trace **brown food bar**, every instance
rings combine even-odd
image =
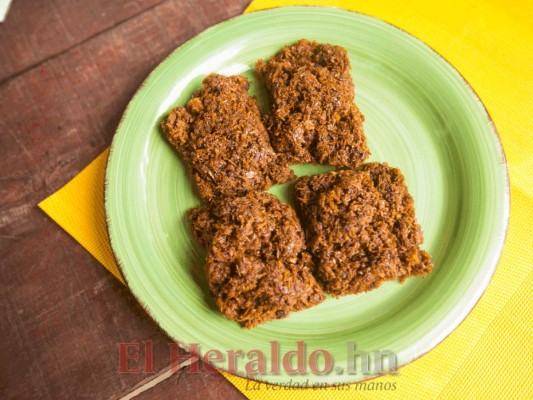
[[[291,46],[287,46],[267,61],[261,60],[256,64],[256,71],[264,78],[271,101],[271,114],[266,117],[266,122],[274,149],[292,163],[316,163],[342,166],[357,167],[370,155],[363,129],[364,116],[354,103],[354,86],[350,73],[351,67],[346,50],[342,47],[312,42],[303,39]]]
[[[408,192],[404,178],[399,169],[390,167],[385,163],[368,163],[356,170],[335,171],[313,176],[300,178],[295,184],[297,203],[303,217],[302,221],[307,235],[309,251],[313,254],[316,265],[315,275],[325,291],[335,296],[365,292],[378,287],[384,282],[390,280],[398,280],[402,281],[411,276],[427,275],[434,268],[429,255],[418,247],[423,241],[422,231],[416,220],[413,200]]]
[[[177,107],[162,121],[161,126],[168,140],[183,156],[197,185],[201,197],[207,200],[223,196],[240,196],[251,190],[265,190],[277,183],[282,183],[294,178],[293,173],[272,149],[267,132],[262,122],[256,99],[248,94],[249,83],[244,76],[225,76],[212,74],[204,79],[202,87],[188,102],[185,107]]]
[[[312,274],[313,264],[311,256],[306,250],[303,231],[293,209],[269,193],[251,192],[242,197],[227,199],[191,209],[189,213],[193,231],[202,244],[209,247],[206,268],[210,289],[222,314],[229,319],[239,322],[246,328],[251,328],[268,321],[286,317],[293,311],[305,309],[321,302],[326,298]]]

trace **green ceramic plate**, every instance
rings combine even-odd
[[[281,355],[296,348],[296,341],[305,341],[307,374],[291,374],[280,367],[280,373],[254,375],[255,379],[278,383],[313,382],[353,382],[387,371],[387,356],[380,369],[376,350],[388,355],[389,362],[403,365],[426,353],[453,331],[472,309],[487,286],[496,267],[505,237],[509,210],[509,195],[505,159],[494,127],[481,102],[466,82],[447,62],[426,45],[408,34],[378,19],[333,8],[291,7],[252,13],[227,21],[209,29],[177,49],[149,76],[128,106],[113,142],[106,175],[106,210],[112,247],[130,289],[147,311],[172,338],[185,344],[199,343],[201,356],[208,350],[243,350],[244,354],[253,349],[263,351],[270,372],[271,342],[278,342]],[[186,211],[199,203],[184,165],[165,142],[158,129],[159,122],[172,106],[184,104],[206,75],[212,72],[227,74],[245,74],[253,81],[252,90],[264,104],[265,93],[254,77],[252,67],[257,59],[267,57],[301,37],[346,47],[350,56],[356,88],[356,102],[366,116],[365,128],[373,160],[385,161],[403,171],[416,204],[417,216],[425,235],[424,248],[432,254],[436,269],[429,277],[409,280],[403,284],[391,282],[370,293],[329,300],[319,306],[247,331],[220,315],[209,296],[203,269],[204,252],[192,241],[185,215]],[[330,367],[316,350],[323,350],[333,357],[330,373],[317,375],[309,365],[309,358],[317,357],[315,371]],[[245,364],[258,356],[251,354],[237,361],[237,374],[246,375]],[[297,175],[315,173],[324,167],[294,166]],[[355,366],[348,372],[353,354],[350,343],[359,351]],[[271,190],[287,202],[285,186]],[[231,367],[227,361],[213,364],[224,369]]]

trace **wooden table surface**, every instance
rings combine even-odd
[[[169,367],[169,339],[145,313],[127,290],[72,238],[37,208],[36,204],[64,185],[110,144],[119,120],[130,98],[151,70],[173,50],[182,43],[211,25],[241,13],[249,0],[70,0],[52,1],[14,0],[4,23],[0,24],[0,175],[0,258],[1,262],[0,349],[0,398],[34,399],[120,398],[137,392],[139,399],[166,398],[193,399],[243,399],[243,395],[218,373],[193,373],[185,367],[163,381]],[[129,360],[128,369],[142,368],[140,373],[119,372],[119,343],[140,343],[139,363]],[[153,347],[153,372],[145,372],[143,344],[150,340]]]

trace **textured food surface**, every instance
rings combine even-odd
[[[242,197],[213,201],[210,205],[193,208],[189,213],[193,231],[201,243],[209,248],[206,265],[209,286],[219,308],[224,316],[240,323],[247,328],[251,328],[261,323],[288,316],[290,312],[307,308],[322,302],[326,298],[312,274],[313,264],[311,256],[306,250],[303,231],[294,210],[271,194],[256,192],[251,192]]]
[[[167,139],[181,154],[187,163],[191,174],[196,184],[201,197],[209,201],[223,196],[240,196],[251,190],[265,190],[274,184],[285,182],[295,177],[292,172],[271,147],[268,134],[263,123],[256,99],[248,95],[249,81],[243,76],[226,76],[212,74],[204,79],[202,86],[184,107],[179,106],[173,109],[160,125]]]
[[[390,167],[385,163],[368,163],[355,170],[335,171],[298,179],[295,185],[297,205],[302,216],[307,238],[307,243],[316,263],[315,275],[325,290],[335,296],[365,292],[378,287],[384,282],[390,280],[398,280],[402,281],[411,276],[420,276],[431,272],[433,266],[429,254],[418,247],[423,241],[422,231],[416,221],[413,199],[408,192],[404,178],[399,169]]]
[[[361,164],[370,155],[363,129],[364,116],[354,103],[354,86],[350,73],[350,63],[346,50],[342,47],[302,40],[291,46],[287,46],[267,61],[261,60],[256,64],[256,69],[265,82],[271,101],[271,113],[265,118],[274,149],[292,163],[316,163],[355,167]]]

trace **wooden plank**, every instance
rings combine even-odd
[[[140,342],[148,340],[163,344],[168,341],[166,337],[137,304],[128,291],[108,274],[81,248],[36,210],[32,210],[28,215],[32,220],[31,232],[25,232],[24,239],[15,241],[2,255],[4,267],[1,285],[2,296],[0,329],[3,333],[0,349],[2,356],[3,398],[76,398],[93,393],[107,397],[111,394],[125,390],[148,374],[122,374],[118,372],[119,366],[118,344],[124,342]],[[165,345],[154,346],[154,371],[168,366],[168,349]]]
[[[191,368],[186,368],[153,387],[148,388],[136,396],[134,400],[165,399],[176,398],[180,399],[217,400],[221,399],[242,400],[247,399],[238,389],[233,386],[219,373],[209,373],[204,371],[200,365],[200,372],[191,372]]]
[[[2,362],[0,366],[0,398],[78,398],[83,396],[99,398],[120,397],[151,375],[146,373],[126,374],[118,372],[118,343],[154,340],[154,372],[168,367],[168,338],[148,317],[125,288],[120,284],[79,245],[36,208],[37,203],[67,182],[109,144],[125,106],[141,82],[154,67],[177,46],[208,26],[241,12],[246,5],[246,0],[227,1],[189,0],[163,2],[91,38],[0,85],[0,198],[0,255],[2,262],[0,321]],[[221,377],[208,377],[227,389],[228,399],[241,398],[234,388]],[[204,398],[210,389],[191,383],[188,391]],[[8,54],[6,42],[0,42],[0,54]],[[27,12],[45,12],[41,5]]]
[[[0,82],[66,50],[87,39],[128,19],[159,3],[164,0],[124,0],[120,1],[94,0],[74,0],[50,1],[16,0],[11,6],[5,22],[0,25]]]

